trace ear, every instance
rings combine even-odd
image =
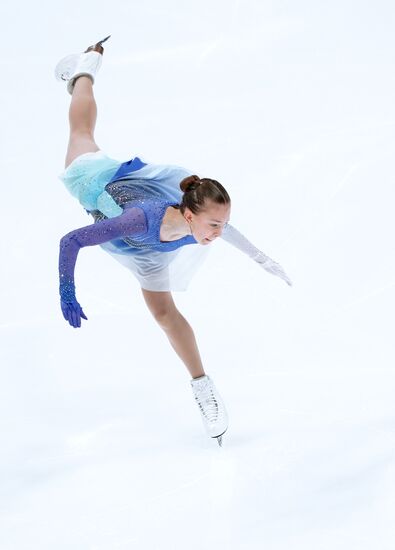
[[[191,210],[187,207],[186,207],[184,211],[184,218],[189,222],[193,221],[192,220],[192,216],[193,214]]]

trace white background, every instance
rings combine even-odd
[[[241,549],[392,550],[395,543],[394,510],[395,503],[394,326],[395,288],[394,232],[394,8],[392,2],[312,1],[154,1],[25,2],[2,3],[1,89],[1,238],[0,543],[1,550]],[[84,249],[79,255],[76,273],[77,295],[89,319],[79,330],[64,322],[59,306],[57,267],[59,238],[91,220],[56,177],[62,171],[67,140],[69,95],[52,71],[60,57],[80,51],[109,34],[103,64],[94,88],[98,105],[97,142],[106,153],[122,161],[137,155],[150,162],[180,165],[223,182],[232,199],[231,222],[259,248],[283,265],[295,285],[291,288],[222,240],[214,242],[208,259],[186,293],[173,293],[177,306],[193,327],[207,374],[211,376],[227,405],[230,421],[222,449],[206,436],[191,392],[189,374],[146,307],[136,278],[98,247]]]

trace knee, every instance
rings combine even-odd
[[[142,289],[143,295],[146,303],[151,313],[160,326],[164,329],[171,326],[175,319],[179,314],[170,292],[161,292],[149,291],[145,289]]]
[[[170,328],[179,314],[178,310],[175,308],[159,308],[151,312],[156,320],[163,330]]]

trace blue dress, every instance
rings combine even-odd
[[[175,241],[165,242],[160,241],[160,227],[167,208],[180,204],[183,194],[179,186],[181,180],[193,173],[179,166],[147,164],[137,157],[123,163],[110,158],[101,151],[78,156],[60,176],[70,192],[95,219],[95,224],[72,231],[62,239],[59,267],[61,281],[74,282],[74,269],[77,256],[80,248],[98,244],[115,259],[134,273],[142,288],[155,291],[182,291],[186,290],[193,276],[204,261],[209,251],[209,246],[200,245],[191,234]]]

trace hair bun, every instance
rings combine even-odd
[[[183,192],[186,192],[193,191],[202,183],[200,179],[197,175],[193,175],[183,179],[180,184],[180,187]]]

